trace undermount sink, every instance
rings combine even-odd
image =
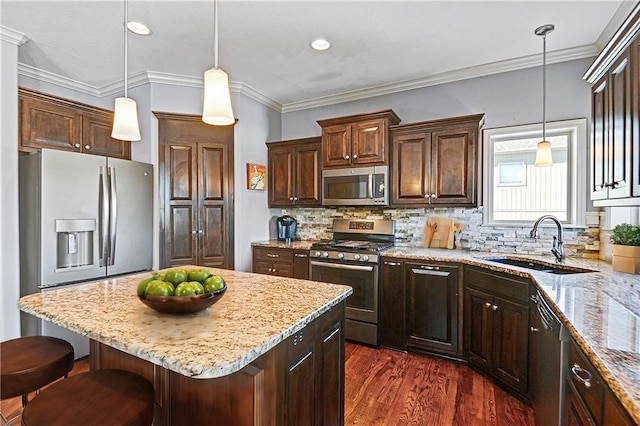
[[[572,274],[594,272],[593,270],[581,268],[552,265],[542,262],[531,260],[527,260],[507,258],[494,258],[490,259],[487,259],[488,261],[510,265],[543,272],[562,275],[565,274]]]

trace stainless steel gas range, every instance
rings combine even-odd
[[[346,339],[378,346],[379,288],[379,278],[380,254],[386,249],[394,245],[395,237],[395,221],[388,220],[335,219],[333,223],[334,239],[313,244],[310,250],[310,279],[317,281],[347,285],[353,287],[353,294],[347,298],[345,330]]]

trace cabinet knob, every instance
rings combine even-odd
[[[357,159],[358,158],[357,154],[354,154],[353,157],[353,159]]]
[[[539,329],[535,327],[531,327],[530,330],[530,331],[534,333],[539,331]]]
[[[195,230],[193,230],[192,233],[193,234],[195,235],[197,231]]]
[[[491,308],[494,312],[495,311],[498,309],[498,306],[496,305],[492,305]]]
[[[344,158],[345,160],[349,160],[350,158],[349,154],[348,156],[347,154]]]
[[[91,148],[91,146],[89,145],[85,145],[84,149],[86,150],[90,150]]]
[[[203,234],[203,230],[198,230],[198,234]]]
[[[293,200],[296,201],[298,200],[298,197],[293,197]]]
[[[76,148],[80,148],[80,144],[79,143],[75,143],[74,146]]]
[[[435,198],[433,199],[437,198],[437,196],[434,192],[434,194],[431,194],[431,198]]]
[[[491,307],[491,303],[487,302],[485,302],[484,305],[485,308],[489,308]]]
[[[289,197],[289,200],[292,201],[294,200],[294,197]]]
[[[425,193],[424,198],[428,198],[427,199],[431,197],[431,194],[426,194]]]

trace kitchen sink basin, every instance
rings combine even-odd
[[[505,264],[548,273],[561,275],[570,274],[594,272],[593,270],[574,267],[568,267],[548,264],[546,263],[533,260],[527,260],[507,258],[493,258],[486,260],[493,262]]]

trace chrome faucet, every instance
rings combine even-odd
[[[560,222],[555,216],[551,215],[544,215],[536,220],[530,233],[531,238],[538,238],[537,231],[538,226],[543,220],[548,219],[552,220],[556,224],[558,232],[557,236],[553,236],[553,246],[551,250],[555,257],[557,263],[564,263],[565,257],[565,253],[563,243],[563,230],[562,226]]]

